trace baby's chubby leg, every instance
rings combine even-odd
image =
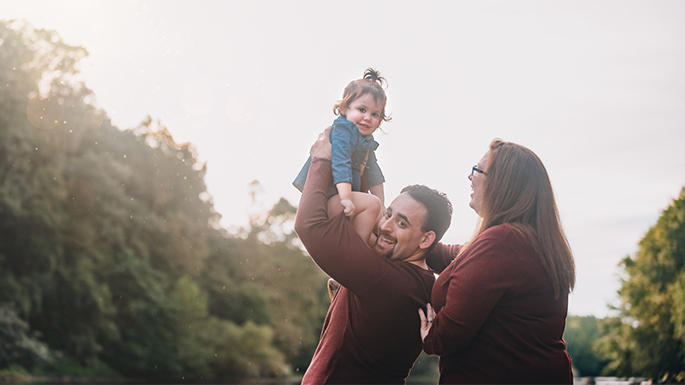
[[[358,192],[352,192],[352,201],[356,209],[354,214],[350,219],[355,229],[363,240],[371,246],[374,246],[376,239],[374,231],[382,215],[383,208],[379,198],[371,194]],[[328,200],[328,210],[329,218],[339,214],[344,209],[340,203],[340,195],[335,195]]]

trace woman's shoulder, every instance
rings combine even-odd
[[[511,235],[516,232],[512,227],[506,224],[502,224],[494,226],[487,229],[480,234],[477,239],[502,239]]]
[[[493,226],[487,229],[474,240],[474,243],[488,243],[495,242],[512,249],[519,250],[523,248],[527,249],[530,248],[530,244],[524,234],[511,225],[505,224],[502,224]]]

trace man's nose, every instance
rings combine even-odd
[[[379,229],[382,231],[390,233],[392,229],[391,228],[391,224],[390,226],[391,221],[386,219],[381,219],[379,222]]]

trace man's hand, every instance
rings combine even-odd
[[[312,146],[310,150],[310,155],[314,158],[331,159],[331,153],[330,132],[334,127],[330,126],[325,129],[323,133],[319,134],[318,138]]]

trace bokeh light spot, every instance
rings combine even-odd
[[[28,101],[26,113],[27,113],[27,118],[34,127],[42,129],[51,129],[58,125],[61,120],[62,122],[64,115],[64,106],[58,103],[59,97],[51,94],[46,99],[38,95],[32,98]]]
[[[87,111],[84,115],[84,122],[86,126],[91,129],[97,128],[101,126],[103,122],[103,113],[98,110],[92,109]]]
[[[26,88],[26,81],[24,77],[19,72],[15,71],[7,71],[5,78],[5,84],[3,84],[4,88],[8,88],[8,91],[17,92],[24,92]]]

